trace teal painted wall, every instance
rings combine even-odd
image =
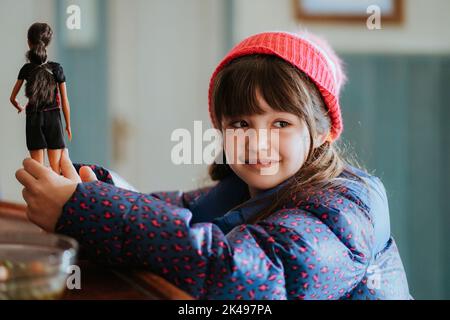
[[[346,63],[349,80],[342,94],[341,101],[344,119],[344,129],[343,140],[367,169],[372,170],[382,179],[386,187],[390,204],[392,232],[398,243],[406,270],[412,294],[415,298],[430,299],[450,299],[450,282],[448,272],[450,268],[450,251],[447,246],[450,245],[450,210],[447,200],[450,195],[450,132],[449,127],[450,113],[449,109],[450,57],[442,56],[388,55],[348,55],[342,55]]]
[[[77,48],[66,47],[62,30],[66,28],[65,24],[67,17],[65,1],[55,1],[57,16],[57,26],[56,41],[60,62],[63,66],[66,75],[69,101],[71,106],[71,118],[73,137],[72,142],[68,145],[72,161],[94,163],[109,166],[110,142],[108,111],[107,102],[107,81],[108,77],[107,54],[108,45],[107,40],[107,0],[97,0],[97,9],[91,11],[95,13],[94,21],[97,29],[97,40],[92,46]],[[88,16],[81,5],[81,25],[83,29],[83,23],[88,23],[83,19]],[[76,0],[70,3],[77,4]]]

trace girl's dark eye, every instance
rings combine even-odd
[[[242,120],[238,121],[231,123],[231,127],[232,126],[235,128],[243,128],[248,126],[248,124],[245,120]]]
[[[288,122],[284,121],[277,121],[274,123],[275,127],[282,128],[286,127],[290,124]]]

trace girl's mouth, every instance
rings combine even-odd
[[[279,163],[281,161],[271,160],[258,160],[257,163],[250,163],[247,159],[244,164],[252,168],[259,169],[264,168],[268,168]]]

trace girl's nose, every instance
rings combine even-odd
[[[247,148],[249,154],[249,158],[256,159],[258,159],[258,153],[260,157],[262,152],[266,152],[266,154],[270,147],[270,132],[266,129],[256,129],[255,134],[249,135],[249,139],[248,143]]]
[[[262,130],[258,130],[257,139],[257,144],[258,150],[266,150],[268,149],[270,144],[269,139],[269,134],[267,130],[268,129],[260,129]]]

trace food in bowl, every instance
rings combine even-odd
[[[78,248],[78,244],[74,239],[67,237],[53,234],[39,233],[0,233],[0,300],[9,299],[57,299],[62,296],[66,288],[66,283],[70,266],[74,264]]]

